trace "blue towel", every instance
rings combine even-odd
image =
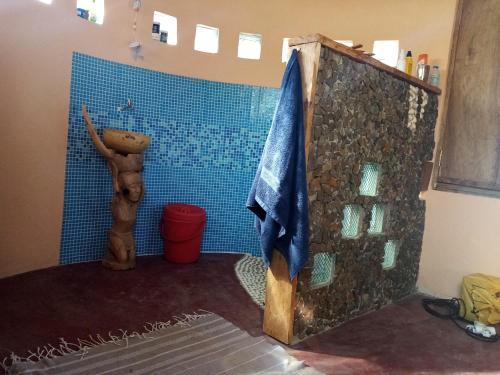
[[[301,74],[298,58],[298,52],[294,50],[287,65],[282,82],[280,94],[270,131],[266,141],[257,172],[247,202],[247,207],[256,214],[255,226],[260,237],[260,243],[264,260],[269,265],[272,259],[273,249],[276,248],[282,253],[288,264],[289,275],[291,280],[301,270],[308,258],[309,233],[308,202],[306,178],[305,147]]]

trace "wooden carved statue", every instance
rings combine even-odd
[[[111,206],[112,214],[114,221],[113,225],[108,232],[107,250],[102,263],[105,267],[115,270],[127,270],[135,267],[135,242],[133,236],[133,231],[136,219],[137,208],[144,195],[144,188],[141,173],[143,169],[144,151],[149,145],[150,137],[140,134],[112,129],[104,129],[103,142],[99,137],[95,130],[85,105],[83,103],[82,112],[89,133],[98,152],[104,156],[108,163],[112,177],[114,195]]]

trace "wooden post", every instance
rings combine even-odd
[[[290,344],[292,340],[294,332],[294,323],[295,299],[297,283],[297,276],[292,280],[289,279],[288,266],[284,258],[279,251],[274,250],[271,264],[267,272],[266,291],[266,299],[263,324],[263,332],[272,337],[286,344]],[[317,42],[313,42],[297,46],[291,47],[300,51],[299,58],[303,90],[306,161],[306,167],[309,154],[309,147],[311,143],[311,136],[313,115],[314,99],[316,88],[316,83],[321,45]]]

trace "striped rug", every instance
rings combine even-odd
[[[188,375],[235,374],[318,374],[320,373],[289,356],[283,348],[277,345],[272,345],[263,337],[252,337],[216,314],[205,314],[177,324],[160,327],[154,327],[146,333],[123,334],[120,338],[111,336],[112,340],[105,341],[99,337],[102,342],[95,344],[95,338],[91,341],[81,341],[76,346],[77,350],[71,349],[72,345],[65,343],[64,354],[60,356],[61,348],[47,352],[35,361],[12,357],[13,362],[7,369],[7,374],[63,374],[67,375],[96,374],[165,374]]]

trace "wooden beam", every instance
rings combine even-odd
[[[370,55],[346,46],[324,36],[320,34],[315,34],[304,37],[293,38],[289,40],[289,46],[297,46],[305,44],[317,42],[334,50],[339,53],[349,57],[358,62],[370,65],[391,75],[410,83],[425,90],[439,95],[442,91],[437,87],[429,84],[417,78],[407,74],[393,67],[387,65],[370,56]]]
[[[268,335],[286,344],[290,344],[293,338],[294,330],[294,321],[295,301],[297,282],[297,276],[292,280],[289,279],[288,266],[285,259],[278,250],[274,250],[271,264],[267,272],[266,291],[266,299],[263,323],[263,332]],[[316,91],[316,86],[321,46],[319,43],[311,43],[306,45],[294,47],[299,50],[299,61],[301,72],[303,90],[306,162],[306,166],[309,155],[309,150],[312,138],[312,128],[314,108],[314,99]]]

